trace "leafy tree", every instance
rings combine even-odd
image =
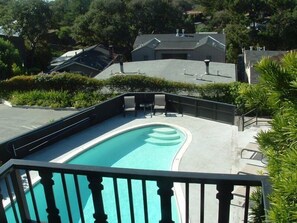
[[[275,12],[279,12],[290,9],[294,10],[295,7],[296,9],[296,0],[267,0],[267,1],[269,5],[272,9]]]
[[[231,23],[226,26],[225,31],[227,38],[227,61],[229,62],[236,63],[238,55],[242,52],[242,48],[246,47],[249,43],[249,33],[245,26],[244,26],[240,24]]]
[[[14,75],[14,70],[16,71],[21,64],[21,61],[20,56],[18,50],[14,47],[12,43],[7,40],[0,38],[0,80],[8,79]]]
[[[265,32],[261,35],[263,35],[263,39],[264,45],[270,48],[275,50],[280,49],[285,50],[296,49],[297,47],[296,34],[297,36],[297,6],[295,10],[291,10],[291,9],[278,12],[277,12],[272,15],[270,20],[267,24]]]
[[[27,67],[33,67],[33,57],[35,53],[36,48],[39,42],[43,40],[48,32],[50,25],[51,13],[48,4],[42,0],[11,0],[7,6],[7,12],[5,15],[5,21],[1,20],[1,26],[3,23],[5,24],[4,29],[10,32],[18,33],[25,41],[26,47],[28,51],[27,59]]]
[[[130,23],[136,32],[146,33],[170,33],[174,32],[177,28],[181,29],[183,28],[190,33],[190,29],[192,32],[194,27],[190,28],[188,25],[183,23],[184,19],[182,10],[167,1],[153,0],[131,0],[128,5],[130,14]]]
[[[119,0],[94,0],[91,5],[89,10],[86,14],[81,16],[77,18],[73,27],[74,39],[85,44],[95,44],[100,43],[108,45],[111,44],[115,46],[124,46],[129,38],[129,28],[127,22],[127,18],[126,14],[127,10],[124,2]]]
[[[268,59],[264,59],[256,66],[260,74],[260,85],[267,89],[267,95],[274,104],[274,108],[275,114],[271,123],[271,130],[267,132],[263,132],[258,135],[257,139],[263,152],[268,160],[268,168],[273,190],[270,197],[271,205],[269,216],[271,222],[297,222],[297,199],[296,195],[297,187],[297,174],[296,170],[297,154],[297,82],[297,52],[290,52],[279,61]]]
[[[72,1],[66,0],[56,0],[50,2],[50,8],[52,12],[52,23],[53,27],[58,29],[62,27],[68,26],[69,27],[73,25],[76,17],[83,15],[88,12],[92,0],[70,0]]]

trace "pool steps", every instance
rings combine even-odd
[[[145,142],[157,145],[161,145],[166,146],[179,144],[181,141],[180,136],[175,129],[171,128],[161,127],[163,128],[156,128],[152,130],[153,132],[148,134],[149,139],[148,137],[145,141]]]

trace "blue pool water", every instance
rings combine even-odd
[[[68,163],[75,164],[114,167],[161,170],[170,170],[173,159],[185,140],[185,136],[180,130],[163,125],[152,125],[135,129],[119,134],[96,145],[68,161]],[[111,179],[105,178],[103,180],[104,189],[103,194],[105,212],[108,216],[108,222],[115,223],[117,219],[114,194],[113,189],[113,183]],[[157,193],[158,189],[155,182],[147,182],[148,204],[149,213],[154,213],[153,216],[149,216],[150,222],[158,222],[160,219],[160,199]],[[86,222],[93,222],[93,202],[89,192],[87,179],[80,175],[78,178],[80,186],[80,190],[85,217]],[[121,214],[122,222],[131,222],[130,215],[127,181],[123,180],[118,180],[120,203],[122,210]],[[62,183],[61,176],[56,174],[54,178],[55,183],[54,188],[54,192],[58,202],[57,206],[60,211],[60,215],[63,222],[69,222],[65,204],[64,195],[62,188]],[[68,187],[68,193],[71,199],[70,203],[74,222],[80,222],[79,210],[77,204],[77,198],[75,195],[74,181],[73,177],[65,175]],[[141,181],[132,181],[134,207],[143,210],[143,202],[141,188]],[[46,203],[43,195],[38,197],[38,194],[44,194],[43,187],[38,183],[34,188],[35,194],[37,194],[38,207],[46,207]],[[144,222],[143,211],[139,211],[135,210],[135,222]],[[46,208],[40,208],[40,216],[42,222],[47,220]],[[178,219],[174,198],[172,202],[175,223]],[[28,193],[27,200],[31,203],[31,199]],[[12,212],[10,207],[7,211],[12,216]],[[35,216],[32,210],[31,216]]]

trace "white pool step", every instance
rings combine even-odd
[[[170,140],[165,140],[153,138],[149,138],[145,140],[145,142],[150,143],[156,145],[164,145],[162,146],[169,145],[175,145],[180,143],[181,141],[180,139]]]
[[[180,143],[181,141],[180,135],[177,133],[176,129],[167,127],[159,127],[161,128],[156,128],[152,130],[153,132],[148,134],[149,138],[148,137],[145,141],[148,143],[154,144],[157,145],[164,145],[162,146],[169,145],[175,145]]]
[[[158,128],[153,129],[153,133],[154,132],[165,134],[175,134],[176,132],[176,130],[172,128],[162,127]]]
[[[156,132],[148,134],[150,138],[162,139],[166,140],[170,140],[179,139],[180,137],[181,136],[177,133],[173,134],[162,134]]]

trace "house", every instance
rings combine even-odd
[[[250,84],[254,84],[258,83],[259,73],[255,70],[255,66],[262,58],[267,57],[273,57],[282,55],[286,53],[286,51],[267,51],[264,46],[263,48],[257,47],[256,50],[253,50],[253,46],[252,48],[251,46],[249,50],[243,50],[244,73],[243,75],[244,77],[244,81],[249,83]]]
[[[103,70],[108,66],[114,61],[114,57],[111,50],[107,50],[100,45],[95,45],[84,49],[82,49],[68,52],[60,57],[53,60],[51,64],[50,72],[73,72],[82,74],[88,76],[92,77],[94,76]]]
[[[66,61],[70,59],[76,55],[82,52],[82,49],[77,49],[79,50],[75,50],[69,51],[51,61],[50,65],[51,69],[52,69],[62,64]]]
[[[131,62],[119,63],[113,64],[97,75],[93,78],[100,79],[107,79],[113,76],[118,75],[143,75],[145,76],[162,78],[166,80],[179,82],[200,84],[213,83],[226,83],[233,82],[237,80],[236,73],[236,68],[235,64],[226,63],[210,62],[209,60],[203,61],[188,60],[176,59],[166,59],[162,60],[138,61]]]
[[[3,27],[0,26],[0,38],[10,41],[19,52],[22,62],[24,63],[26,57],[25,46],[24,41],[22,37],[20,37],[19,33],[8,34],[3,28]]]
[[[193,60],[204,61],[206,58],[213,62],[225,62],[226,42],[225,34],[220,34],[213,32],[205,33],[185,34],[183,29],[181,33],[177,30],[176,34],[152,34],[138,35],[134,43],[132,54],[132,61],[156,60],[163,59],[178,59]]]

